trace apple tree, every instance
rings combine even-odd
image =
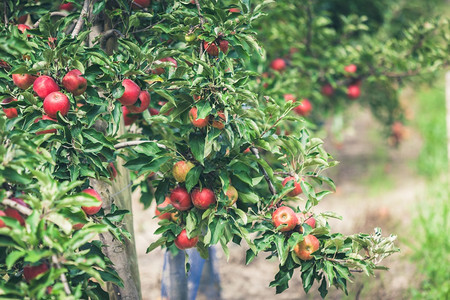
[[[320,282],[320,294],[325,296],[329,287],[334,286],[346,290],[353,271],[373,274],[381,260],[397,250],[394,246],[395,236],[383,237],[377,228],[373,234],[344,235],[332,231],[327,220],[340,217],[332,212],[314,213],[314,207],[335,189],[325,170],[337,164],[324,148],[322,140],[312,136],[304,119],[289,113],[300,104],[294,101],[280,101],[268,88],[266,92],[254,89],[259,79],[258,69],[251,70],[252,57],[265,56],[253,26],[272,2],[252,3],[245,1],[94,1],[59,3],[43,0],[38,2],[18,0],[3,2],[4,20],[0,28],[0,93],[3,109],[1,120],[1,207],[6,216],[0,216],[4,226],[0,228],[1,266],[0,295],[9,297],[66,298],[141,298],[132,224],[131,189],[139,189],[141,201],[146,209],[153,202],[157,202],[159,217],[158,240],[147,247],[148,252],[160,246],[175,254],[193,246],[206,258],[209,247],[219,244],[227,256],[229,243],[247,245],[247,264],[262,251],[279,258],[279,270],[271,284],[279,292],[285,290],[296,269],[300,270],[304,288],[307,293],[315,281]],[[300,129],[288,136],[276,130],[284,120],[295,122]],[[16,211],[14,215],[5,212],[11,209]]]

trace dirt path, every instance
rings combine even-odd
[[[350,127],[354,129],[345,134],[344,148],[339,149],[329,144],[326,149],[341,162],[332,175],[336,182],[338,189],[336,193],[325,198],[315,211],[333,211],[343,216],[344,220],[330,222],[333,230],[349,234],[359,232],[371,232],[375,226],[380,226],[385,234],[397,233],[400,241],[408,239],[407,230],[415,205],[424,189],[424,183],[415,173],[412,161],[417,155],[420,148],[420,138],[413,134],[397,149],[388,148],[378,133],[380,129],[367,111],[355,107],[355,112],[358,116]],[[263,256],[256,258],[249,266],[245,266],[245,247],[230,246],[231,257],[228,262],[222,252],[218,250],[223,299],[231,300],[248,299],[321,299],[313,287],[307,297],[302,290],[299,273],[295,273],[288,290],[277,296],[273,288],[267,287],[277,270],[278,262],[274,260],[266,261]],[[402,299],[414,276],[414,265],[407,259],[408,248],[399,243],[403,251],[385,261],[385,265],[391,268],[390,272],[378,272],[376,278],[367,278],[360,274],[354,284],[350,284],[349,291],[354,295],[360,290],[360,299]],[[163,260],[163,252],[157,249],[150,254],[145,254],[145,250],[156,237],[152,234],[157,227],[157,221],[152,219],[153,209],[143,211],[140,203],[135,203],[134,208],[140,270],[144,299],[159,299],[160,280]],[[328,299],[344,299],[344,293],[331,289]]]

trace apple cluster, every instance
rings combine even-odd
[[[178,212],[191,210],[193,207],[199,210],[206,210],[211,206],[217,204],[216,195],[212,189],[204,187],[203,188],[195,187],[190,193],[182,185],[186,180],[187,175],[191,169],[195,166],[192,162],[186,161],[179,161],[174,164],[172,171],[173,176],[179,185],[172,190],[169,197],[165,198],[164,202],[158,205],[155,211],[157,218],[171,220],[175,222],[179,221]],[[188,238],[186,230],[185,229],[175,238],[175,244],[180,250],[195,247],[198,241],[199,237],[194,237]],[[235,187],[230,185],[225,194],[228,199],[227,206],[232,206],[238,199],[238,192]],[[170,204],[177,212],[169,212],[161,213],[160,210],[168,210]]]
[[[225,54],[229,53],[228,52],[229,46],[229,42],[223,39],[218,39],[209,43],[205,41],[203,42],[203,46],[206,52],[210,55],[214,57],[216,57],[219,55],[219,51],[223,52]]]

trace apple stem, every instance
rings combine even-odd
[[[64,272],[60,276],[61,281],[63,284],[64,290],[67,295],[71,295],[71,292],[70,287],[68,283],[67,279]],[[53,255],[52,257],[52,261],[55,266],[57,269],[61,269],[61,266],[56,255]]]
[[[269,189],[272,195],[276,195],[277,193],[275,188],[272,182],[271,181],[269,176],[263,167],[258,163],[259,168],[263,175],[267,183],[268,183]],[[255,147],[250,147],[251,152],[255,155],[257,159],[261,159],[259,153],[258,149]]]
[[[83,7],[74,29],[72,33],[71,34],[72,38],[74,38],[78,35],[82,28],[84,24],[84,19],[86,16],[87,15],[90,3],[90,1],[89,0],[85,0],[83,6]]]

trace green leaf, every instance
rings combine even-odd
[[[196,132],[192,133],[191,134],[189,138],[189,146],[191,149],[192,154],[194,155],[195,159],[203,165],[204,163],[204,157],[205,141],[205,137],[200,133],[194,133]]]
[[[186,180],[185,183],[187,191],[190,192],[194,186],[196,186],[199,180],[199,178],[203,170],[203,168],[202,167],[198,165],[191,169],[189,171],[186,176]]]

